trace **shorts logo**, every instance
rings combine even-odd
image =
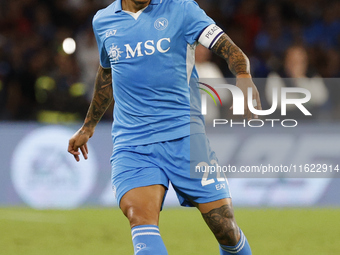
[[[113,62],[115,62],[119,61],[120,56],[121,58],[121,53],[122,53],[124,52],[120,51],[120,48],[119,48],[113,44],[112,45],[112,46],[109,51],[109,55]]]
[[[226,189],[226,185],[224,183],[222,184],[217,184],[215,185],[216,189],[217,190]]]
[[[138,245],[137,243],[135,247],[136,249],[136,254],[143,249],[147,247],[146,244],[142,243],[138,243]]]
[[[156,20],[154,24],[154,26],[157,30],[161,31],[166,29],[167,28],[169,23],[167,19],[165,18],[160,18]]]

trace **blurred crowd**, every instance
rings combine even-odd
[[[0,0],[0,120],[36,120],[48,123],[55,123],[81,121],[85,116],[93,91],[93,84],[99,63],[96,43],[92,30],[91,21],[96,11],[110,4],[111,0]],[[313,118],[326,119],[340,119],[340,87],[335,78],[340,78],[340,0],[279,0],[275,1],[263,0],[196,0],[200,5],[249,57],[251,64],[253,78],[263,78],[257,84],[261,94],[264,107],[270,108],[272,87],[307,87],[312,91],[313,99],[310,103],[316,114]],[[198,69],[203,78],[220,78],[228,80],[232,76],[224,60],[198,47],[196,56]],[[66,54],[62,46],[64,38],[75,38],[77,47],[74,54]],[[104,118],[111,119],[110,110]],[[295,78],[297,81],[285,78]]]

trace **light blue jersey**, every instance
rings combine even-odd
[[[215,24],[193,0],[154,0],[143,10],[137,13],[129,13],[122,10],[121,0],[117,0],[106,8],[98,11],[93,20],[93,26],[99,49],[101,67],[112,69],[113,91],[115,100],[114,115],[112,134],[115,147],[120,146],[134,146],[172,140],[190,135],[194,133],[204,133],[204,122],[200,112],[200,95],[196,84],[190,84],[190,80],[198,78],[194,63],[194,55],[196,43],[202,32],[210,25]],[[190,113],[192,117],[194,112],[195,117],[190,121]]]

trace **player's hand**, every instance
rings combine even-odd
[[[250,120],[253,118],[258,119],[258,115],[251,116],[253,115],[251,111],[249,110],[248,105],[248,88],[251,87],[252,89],[252,101],[255,109],[259,110],[263,110],[262,109],[259,92],[258,92],[257,88],[253,82],[250,75],[238,75],[237,78],[236,86],[242,90],[244,97],[244,105],[245,113],[244,117]]]
[[[69,153],[73,155],[76,161],[79,162],[80,158],[79,156],[82,154],[85,160],[88,159],[88,150],[87,143],[89,139],[93,135],[93,131],[91,131],[81,128],[73,135],[69,141],[68,150]],[[81,153],[79,151],[80,148]]]

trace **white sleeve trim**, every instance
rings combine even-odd
[[[210,25],[206,28],[203,31],[200,36],[198,40],[198,42],[204,46],[209,49],[213,48],[213,47],[221,36],[222,36],[224,32],[223,31],[221,28],[214,24],[213,24],[211,25]]]

